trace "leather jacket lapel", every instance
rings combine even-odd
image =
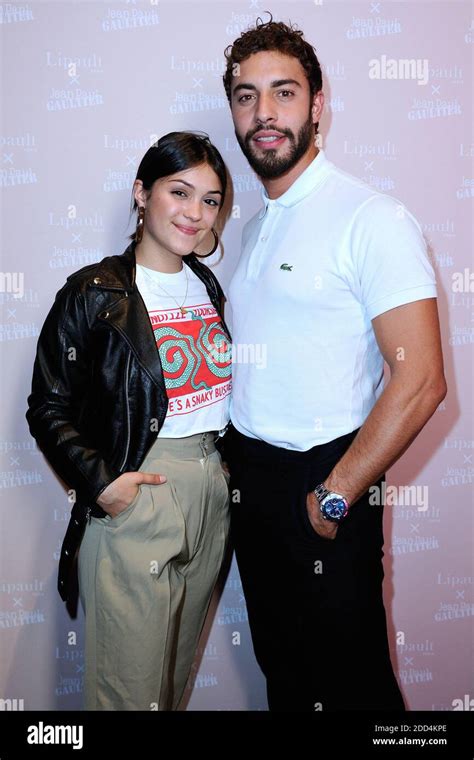
[[[140,363],[156,385],[166,397],[166,391],[160,356],[157,350],[152,328],[145,305],[139,292],[136,288],[129,292],[124,292],[123,296],[118,299],[115,297],[110,307],[99,311],[98,319],[109,323],[127,342]]]
[[[89,288],[100,290],[102,295],[100,311],[96,314],[98,319],[111,325],[126,341],[142,366],[165,396],[166,392],[161,362],[156,346],[152,328],[144,302],[135,284],[136,261],[135,256],[135,243],[132,243],[121,256],[111,256],[104,260],[95,272],[95,276],[89,284]]]

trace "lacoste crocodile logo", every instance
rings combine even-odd
[[[283,270],[288,271],[292,271],[293,265],[291,265],[291,266],[286,263],[282,263],[280,266],[280,269]]]

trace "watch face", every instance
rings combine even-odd
[[[327,519],[339,521],[346,515],[347,511],[347,506],[345,500],[341,498],[337,497],[329,497],[324,500],[322,506],[322,510]]]

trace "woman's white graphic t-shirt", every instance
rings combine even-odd
[[[181,272],[171,274],[156,271],[137,264],[136,284],[147,308],[162,366],[169,403],[165,421],[159,433],[160,437],[177,438],[208,431],[221,431],[229,421],[229,410],[232,365],[230,340],[224,331],[220,317],[210,300],[205,285],[185,263]]]

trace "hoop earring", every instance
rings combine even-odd
[[[219,244],[219,239],[217,234],[214,228],[211,228],[211,231],[214,237],[214,244],[211,251],[208,253],[203,255],[197,254],[195,251],[194,254],[199,258],[206,258],[210,256],[216,251]]]
[[[143,235],[144,227],[145,207],[140,206],[138,209],[138,216],[136,229],[135,236],[135,241],[137,245],[141,242]]]

